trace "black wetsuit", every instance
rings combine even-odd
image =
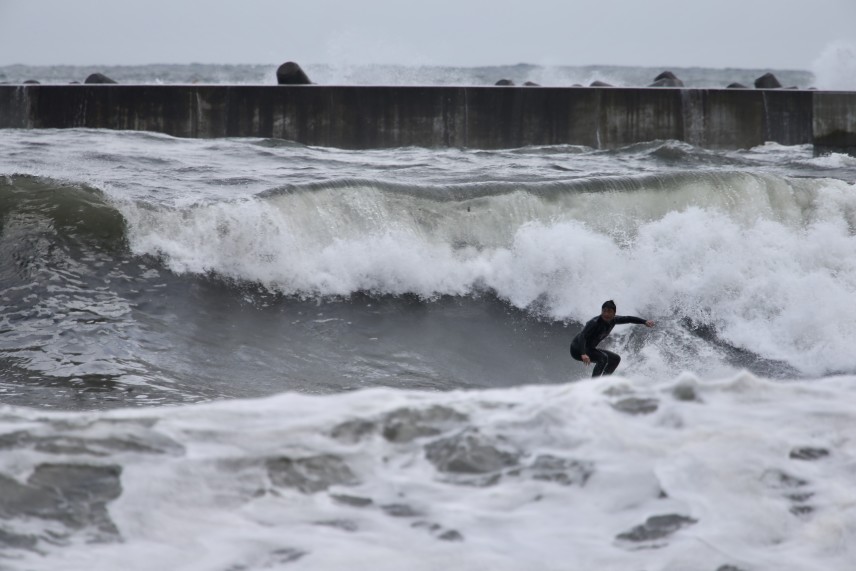
[[[620,361],[620,356],[614,353],[596,348],[599,343],[609,335],[615,325],[620,324],[645,324],[647,320],[633,316],[617,316],[610,322],[605,321],[600,315],[588,321],[581,332],[574,338],[570,346],[571,357],[581,362],[583,354],[588,355],[591,361],[596,364],[592,376],[610,375],[615,371]]]

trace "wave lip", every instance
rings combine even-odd
[[[806,216],[803,202],[813,201],[810,187],[771,176],[742,173],[690,173],[581,179],[561,183],[527,184],[512,183],[425,187],[360,180],[345,180],[276,189],[245,199],[196,205],[187,209],[129,204],[123,208],[135,252],[162,255],[176,271],[213,272],[276,286],[277,265],[292,275],[310,260],[336,255],[334,249],[354,248],[353,255],[342,256],[357,263],[372,251],[395,256],[396,249],[403,251],[396,259],[404,264],[408,258],[466,257],[470,247],[476,254],[508,249],[520,233],[533,225],[582,224],[610,237],[623,232],[632,236],[641,225],[691,207],[723,211],[730,217],[750,220],[760,215],[799,225]],[[330,267],[313,272],[323,281],[342,260],[329,260]],[[226,268],[242,258],[247,258],[244,267]],[[286,283],[290,277],[279,271],[279,281]],[[315,293],[313,286],[306,285],[308,293]],[[349,293],[340,289],[328,293]],[[283,289],[305,287],[297,284]]]

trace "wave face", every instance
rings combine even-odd
[[[133,251],[159,256],[172,271],[199,274],[212,273],[241,282],[253,282],[285,295],[324,297],[368,293],[375,296],[412,294],[428,300],[443,296],[471,296],[487,292],[521,310],[552,320],[584,322],[605,298],[621,299],[621,311],[658,316],[664,324],[714,331],[718,340],[812,375],[856,370],[856,357],[846,348],[856,341],[856,262],[853,258],[856,199],[852,185],[841,181],[792,179],[741,172],[719,172],[574,180],[569,183],[480,185],[433,188],[385,185],[355,180],[280,189],[239,200],[184,208],[133,208],[125,211]]]

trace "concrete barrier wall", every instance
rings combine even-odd
[[[707,148],[747,148],[772,141],[788,145],[814,143],[826,149],[856,149],[856,93],[793,90],[617,88],[345,86],[106,85],[0,85],[0,128],[67,128],[78,127],[154,131],[181,137],[254,137],[287,139],[310,145],[356,149],[412,146],[435,147],[510,148],[531,145],[575,144],[607,149],[657,139],[676,139]]]
[[[856,93],[848,92],[818,92],[814,94],[813,117],[813,141],[816,154],[832,152],[845,152],[856,156]]]

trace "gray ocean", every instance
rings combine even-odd
[[[501,150],[408,148],[353,151],[262,138],[190,140],[149,132],[74,130],[0,130],[0,569],[400,569],[782,569],[851,569],[856,556],[856,502],[852,497],[856,372],[856,158],[769,143],[752,149],[713,151],[663,139],[611,150],[562,145]],[[314,82],[328,84],[491,85],[503,77],[521,83],[647,85],[662,69],[522,65],[486,68],[303,66]],[[275,83],[275,66],[167,65],[126,67],[0,67],[0,82],[68,83],[98,70],[121,83]],[[604,346],[624,357],[615,377],[597,380],[568,354],[568,344],[607,299],[615,299],[619,313],[656,320],[656,327],[618,326]],[[672,69],[689,87],[722,87],[734,81],[749,85],[766,70]],[[813,86],[812,72],[773,70],[784,85]]]

